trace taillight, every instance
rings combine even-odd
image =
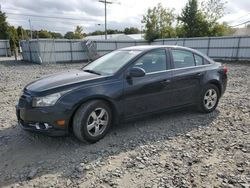
[[[226,75],[228,71],[228,69],[225,65],[223,69],[223,70]]]

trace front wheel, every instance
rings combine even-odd
[[[105,101],[98,100],[94,100],[83,104],[77,111],[74,117],[73,122],[73,131],[75,136],[81,141],[96,142],[102,138],[106,135],[111,125],[112,114],[109,105],[104,102]]]
[[[219,100],[219,90],[215,85],[211,84],[210,84],[203,88],[203,89],[200,96],[199,101],[198,107],[200,111],[205,113],[209,113],[215,110],[218,104]]]

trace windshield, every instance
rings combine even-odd
[[[89,64],[83,68],[84,71],[98,74],[103,75],[112,75],[118,71],[121,68],[130,60],[142,52],[140,51],[114,51],[110,53],[103,56]]]

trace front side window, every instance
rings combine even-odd
[[[102,75],[112,75],[116,73],[119,70],[134,57],[141,53],[141,51],[131,51],[121,50],[117,50],[103,56],[89,64],[83,68],[83,71],[90,72]]]
[[[194,58],[193,53],[188,51],[182,50],[172,50],[173,61],[175,69],[176,68],[182,68],[195,66],[195,62]]]
[[[165,50],[163,49],[159,49],[161,50],[156,50],[149,52],[148,53],[144,55],[135,62],[134,67],[139,67],[145,70],[146,73],[150,73],[155,72],[162,71],[167,69],[166,54]]]

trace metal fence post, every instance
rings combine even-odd
[[[236,56],[235,58],[238,62],[239,58],[239,53],[241,40],[242,37],[238,37],[238,42],[236,52]]]
[[[5,47],[6,53],[6,57],[8,57],[8,47],[7,49],[8,40],[6,40]]]
[[[115,49],[118,49],[117,41],[115,41]]]
[[[71,59],[71,63],[73,61],[73,57],[72,46],[72,40],[70,40],[70,49]]]
[[[185,48],[186,39],[187,38],[183,38],[183,45]]]
[[[32,58],[31,45],[30,47],[31,44],[29,39],[28,43],[29,49],[30,58],[30,62],[33,62]]]
[[[209,36],[208,41],[207,54],[208,57],[209,55],[210,49],[210,45],[211,39]]]

